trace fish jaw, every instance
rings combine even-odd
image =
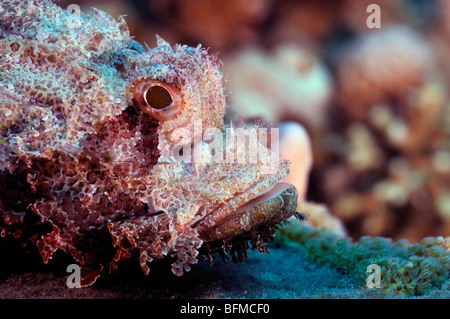
[[[266,147],[258,141],[252,148],[244,143],[228,144],[233,135],[229,138],[225,136],[223,148],[232,154],[231,158],[240,159],[244,163],[223,163],[211,164],[204,166],[199,163],[194,164],[192,171],[199,172],[202,177],[199,181],[203,184],[203,194],[212,193],[207,198],[212,198],[211,204],[204,214],[189,212],[185,219],[178,215],[178,220],[182,226],[192,228],[206,246],[217,246],[219,253],[226,251],[220,249],[225,243],[238,242],[245,246],[254,239],[270,241],[277,226],[283,223],[296,212],[298,192],[294,186],[283,182],[290,173],[286,162],[280,160],[277,153]],[[258,152],[258,160],[255,164],[251,162],[251,152]],[[243,134],[247,133],[251,134],[250,128],[239,128]],[[216,195],[213,190],[218,190]]]
[[[268,191],[252,199],[236,209],[232,211],[223,218],[215,221],[214,226],[210,227],[199,227],[200,238],[205,242],[224,241],[231,240],[233,238],[252,231],[263,225],[270,226],[276,226],[289,218],[296,212],[298,192],[293,185],[285,183],[278,183]]]
[[[208,214],[199,221],[192,225],[198,234],[200,239],[207,245],[216,247],[220,254],[223,243],[240,242],[247,246],[247,241],[258,238],[269,242],[272,238],[273,230],[279,225],[283,223],[296,212],[298,192],[294,186],[283,182],[289,172],[286,166],[280,165],[273,174],[257,174],[257,180],[250,172],[251,168],[247,167],[247,178],[241,175],[239,180],[233,180],[227,185],[222,185],[223,188],[231,188],[238,187],[237,184],[244,184],[246,179],[254,181],[249,185],[238,191],[233,189],[234,196]]]

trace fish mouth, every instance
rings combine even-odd
[[[224,217],[215,221],[210,227],[198,227],[200,237],[204,242],[225,241],[233,239],[235,237],[257,230],[260,226],[273,227],[283,222],[290,217],[295,214],[297,206],[297,198],[298,194],[297,190],[293,185],[286,183],[277,183],[266,191],[250,200],[229,213]]]

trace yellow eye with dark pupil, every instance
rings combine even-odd
[[[134,84],[132,91],[133,99],[142,112],[151,117],[160,121],[166,121],[175,118],[183,110],[183,97],[181,92],[177,87],[159,80],[154,80],[146,79]]]
[[[149,105],[150,106],[155,109],[162,109],[167,107],[172,104],[173,101],[171,96],[169,92],[165,88],[161,86],[156,85],[149,88],[145,95],[145,99]]]

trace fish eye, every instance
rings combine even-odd
[[[150,80],[143,81],[134,86],[133,97],[138,107],[146,114],[160,121],[166,121],[175,117],[181,112],[182,100],[181,92],[175,87],[162,81]]]
[[[145,99],[149,106],[156,109],[163,109],[171,105],[173,101],[171,96],[167,89],[162,86],[156,85],[154,85],[148,89],[145,95]]]

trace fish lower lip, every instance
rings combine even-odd
[[[291,216],[296,212],[297,202],[297,190],[293,185],[285,183],[278,183],[269,191],[253,199],[241,206],[211,227],[200,233],[200,238],[206,242],[218,240],[226,240],[249,231],[261,225],[274,226],[285,220]]]

